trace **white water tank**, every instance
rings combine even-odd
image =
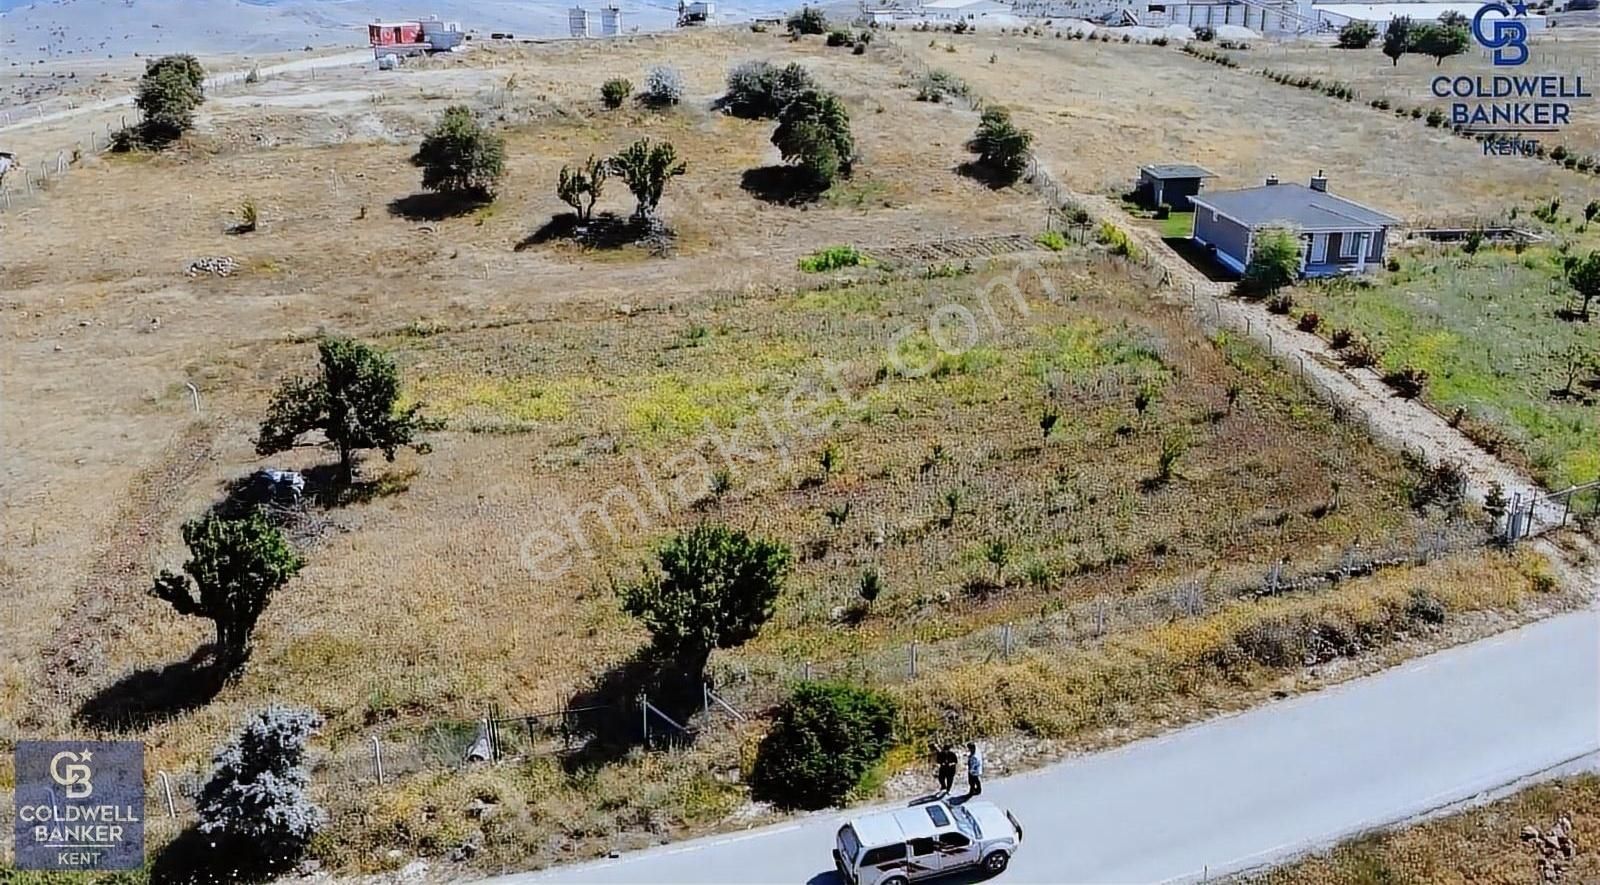
[[[569,12],[569,24],[571,37],[584,38],[591,36],[590,27],[590,18],[588,10],[582,7],[572,7]]]
[[[601,23],[603,36],[611,37],[620,35],[622,30],[622,16],[621,9],[616,6],[606,6],[601,8]]]

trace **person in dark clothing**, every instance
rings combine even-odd
[[[969,788],[968,795],[973,796],[981,794],[982,790],[981,778],[984,772],[984,758],[974,743],[968,743],[967,748],[967,768]]]
[[[951,791],[958,767],[959,759],[952,745],[947,744],[937,753],[938,777],[941,793],[947,794]]]

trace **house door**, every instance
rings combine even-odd
[[[1313,234],[1311,240],[1310,263],[1315,264],[1320,264],[1324,263],[1326,259],[1327,243],[1327,236],[1322,234]]]

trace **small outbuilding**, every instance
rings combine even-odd
[[[1192,209],[1191,198],[1199,193],[1206,179],[1215,178],[1215,173],[1193,164],[1153,164],[1141,167],[1138,191],[1140,199],[1148,208],[1155,209],[1165,203],[1174,211],[1188,211]]]

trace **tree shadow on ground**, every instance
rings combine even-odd
[[[293,863],[286,861],[275,862],[263,857],[256,847],[239,841],[202,832],[192,825],[158,851],[150,865],[150,882],[174,885],[213,885],[267,882],[289,871]]]
[[[635,749],[646,745],[640,697],[645,695],[654,707],[691,733],[685,733],[651,714],[649,747],[684,743],[693,740],[691,718],[702,710],[702,687],[697,674],[687,674],[646,644],[626,661],[609,669],[590,686],[575,693],[568,702],[571,724],[586,737],[581,747],[564,758],[568,771],[577,771],[618,761]]]
[[[998,170],[973,160],[961,163],[954,170],[960,175],[982,184],[992,190],[1002,190],[1015,184],[1020,180],[1020,176],[1009,174],[1002,170]]]
[[[197,649],[188,659],[153,668],[137,669],[98,691],[81,704],[75,715],[76,721],[90,727],[110,731],[136,731],[206,705],[219,693],[233,672],[219,661],[213,645],[207,644]]]
[[[573,242],[588,248],[599,249],[616,249],[644,241],[652,235],[661,232],[660,228],[631,216],[623,217],[607,211],[593,216],[587,223],[580,222],[575,212],[559,213],[514,246],[514,251],[521,252],[533,247],[559,241]]]
[[[1163,237],[1162,241],[1193,268],[1201,273],[1211,282],[1235,282],[1239,280],[1239,275],[1231,271],[1218,260],[1208,247],[1189,237]]]
[[[469,214],[492,201],[485,193],[469,192],[421,192],[394,199],[388,205],[388,210],[391,215],[414,221],[438,221]]]
[[[796,167],[784,165],[774,165],[747,169],[741,174],[740,189],[763,201],[776,205],[797,206],[815,202],[820,199],[826,188],[820,188]]]

